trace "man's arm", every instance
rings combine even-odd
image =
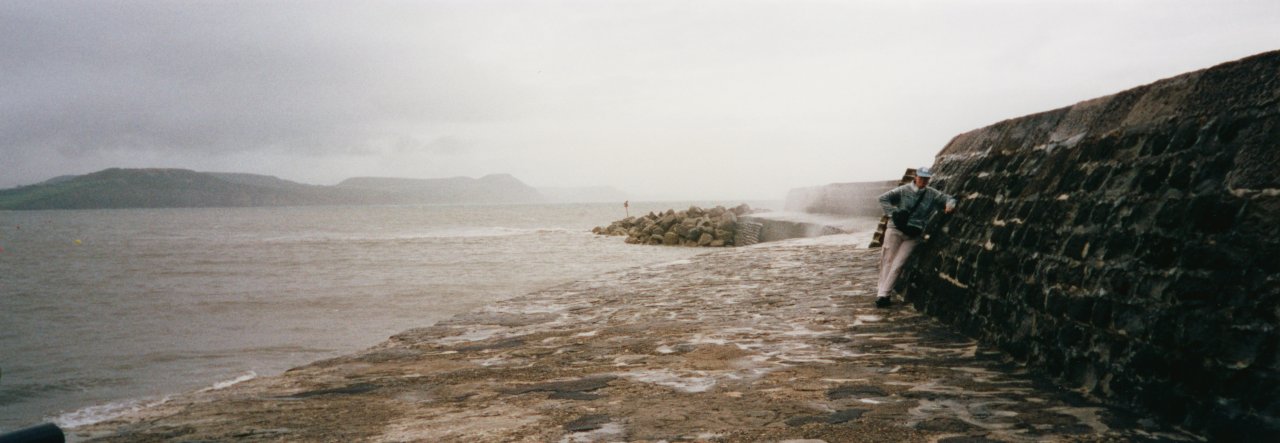
[[[939,197],[945,201],[944,206],[944,212],[948,214],[954,212],[957,203],[957,199],[948,194],[939,191]]]
[[[902,186],[900,186],[892,189],[879,196],[878,200],[883,210],[885,216],[892,216],[892,214],[897,208],[897,203],[901,201]]]

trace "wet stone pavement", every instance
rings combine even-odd
[[[901,303],[882,310],[872,306],[878,250],[861,249],[864,239],[841,235],[720,250],[680,261],[620,271],[510,299],[430,327],[407,331],[363,352],[296,368],[276,377],[256,379],[221,390],[192,393],[121,420],[75,430],[72,437],[110,442],[182,441],[559,442],[636,441],[861,442],[1194,441],[1198,438],[1087,400],[1007,362],[1001,354],[953,332]]]

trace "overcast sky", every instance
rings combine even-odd
[[[509,173],[533,186],[613,185],[637,198],[780,198],[792,187],[894,178],[906,167],[927,163],[956,134],[1014,117],[1060,107],[1280,47],[1280,0],[1128,1],[977,0],[753,1],[442,1],[438,2],[96,1],[0,0],[0,188],[28,184],[63,174],[82,174],[110,167],[168,167],[267,174],[312,184],[334,184],[353,175],[429,178]]]

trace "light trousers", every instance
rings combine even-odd
[[[902,267],[919,240],[915,238],[907,237],[890,223],[886,229],[882,245],[882,254],[880,262],[879,278],[877,292],[877,297],[887,297],[899,275]]]

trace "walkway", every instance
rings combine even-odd
[[[1080,398],[1003,361],[1001,354],[953,332],[902,304],[884,310],[872,307],[878,251],[858,248],[865,238],[831,236],[717,251],[676,262],[621,271],[515,298],[435,326],[408,331],[366,352],[300,367],[277,377],[257,379],[220,390],[187,395],[123,421],[79,430],[79,436],[119,442],[186,440],[438,442],[740,441],[875,442],[1102,441],[1184,440],[1187,436]]]

